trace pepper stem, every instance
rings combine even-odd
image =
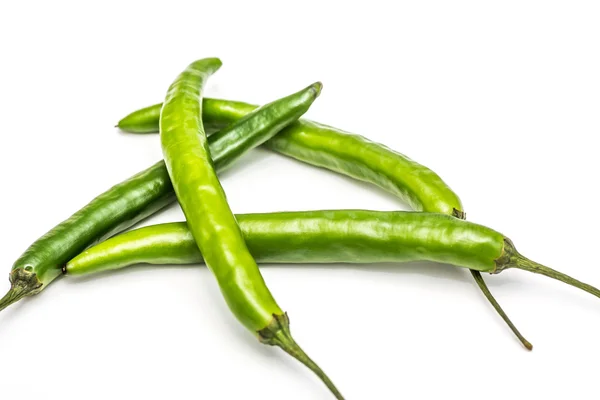
[[[526,349],[531,351],[533,347],[531,343],[523,337],[523,336],[509,318],[495,298],[489,289],[479,271],[470,269],[470,271],[475,281],[482,292],[492,306],[509,327],[515,336],[516,336]],[[460,209],[453,208],[452,215],[457,218],[465,220],[466,218],[466,213]]]
[[[289,325],[289,319],[286,313],[282,315],[273,314],[273,319],[267,327],[258,332],[259,339],[262,343],[279,347],[306,366],[317,375],[338,400],[344,400],[342,395],[333,383],[324,372],[300,347],[291,336]]]
[[[496,300],[492,294],[484,280],[479,271],[474,270],[470,270],[473,277],[480,289],[483,293],[487,299],[496,311],[527,350],[532,350],[533,346],[519,331],[510,319]]]
[[[4,297],[0,301],[0,311],[1,311],[10,305],[18,301],[27,296],[33,295],[40,292],[43,284],[38,279],[35,273],[30,272],[20,268],[11,271],[9,276],[11,287]]]
[[[585,291],[595,296],[600,298],[600,289],[580,281],[565,274],[531,260],[518,253],[511,241],[509,239],[505,239],[504,253],[496,262],[496,273],[508,268],[514,268],[523,270],[546,276],[568,284]]]

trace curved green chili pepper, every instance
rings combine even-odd
[[[437,212],[463,219],[466,217],[460,199],[436,173],[407,157],[380,144],[374,143],[359,135],[351,134],[335,128],[306,120],[300,120],[284,130],[278,135],[265,143],[264,146],[274,151],[315,166],[321,167],[364,181],[370,182],[403,199],[416,211]],[[203,99],[203,120],[208,125],[215,126],[226,125],[241,118],[257,106],[241,102],[215,99]],[[158,131],[158,120],[162,104],[157,104],[132,113],[121,120],[117,126],[124,131],[135,133],[149,133]],[[518,330],[495,299],[478,271],[471,270],[471,273],[475,281],[493,307],[527,349],[531,350],[532,346]]]
[[[214,170],[202,121],[202,88],[206,79],[222,65],[218,59],[202,59],[191,64],[178,77],[169,88],[160,116],[160,135],[164,159],[178,200],[182,208],[194,240],[203,254],[206,264],[215,277],[228,306],[239,321],[259,338],[262,343],[278,346],[312,370],[320,378],[338,399],[344,398],[328,377],[304,352],[291,336],[288,317],[278,305],[267,287],[256,263],[246,246],[242,233],[228,204],[225,193]],[[252,114],[241,119],[239,124],[251,131],[257,125],[264,124],[264,119],[274,116],[263,117]]]
[[[32,244],[14,264],[10,276],[11,288],[4,298],[0,299],[0,310],[26,296],[38,293],[60,275],[63,265],[88,247],[130,227],[175,201],[175,194],[164,162],[160,161],[144,171],[113,187],[97,197],[68,219],[62,222]],[[295,121],[306,112],[320,92],[321,84],[316,83],[298,92],[257,109],[253,115],[260,115],[264,125],[255,125],[253,130],[235,123],[211,136],[208,140],[213,161],[216,169],[223,170],[245,152],[272,137],[283,127]],[[275,112],[278,118],[272,118]]]
[[[491,273],[495,268],[494,260],[501,256],[504,236],[486,227],[441,214],[397,211],[339,210],[320,210],[316,211],[237,214],[236,218],[252,255],[261,263],[361,263],[427,261],[439,262]],[[88,249],[66,264],[64,272],[71,275],[82,275],[123,268],[138,263],[161,264],[194,264],[203,262],[202,254],[195,244],[193,237],[185,222],[179,222],[148,226],[122,233]]]
[[[406,156],[383,145],[375,143],[359,135],[352,134],[329,126],[306,120],[299,120],[282,131],[275,137],[264,143],[267,148],[309,164],[325,168],[364,181],[372,183],[401,198],[416,211],[437,212],[464,218],[460,199],[437,174]],[[203,102],[203,121],[212,126],[226,125],[238,120],[258,106],[240,102],[205,98]],[[116,125],[125,132],[140,133],[158,132],[158,124],[161,104],[157,104],[129,114]]]
[[[600,291],[594,287],[530,260],[518,253],[510,240],[500,233],[484,226],[440,214],[396,211],[392,212],[360,210],[324,210],[318,211],[241,214],[236,216],[250,252],[261,263],[362,263],[428,261],[438,262],[494,274],[510,268],[516,268],[544,275],[556,279],[600,297]],[[133,230],[114,237],[87,250],[65,265],[64,273],[71,275],[84,275],[122,268],[136,264],[195,264],[203,261],[202,254],[198,250],[191,234],[185,223],[167,223]]]

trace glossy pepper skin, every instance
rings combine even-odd
[[[315,372],[338,399],[342,398],[341,394],[325,374],[300,348],[290,334],[288,317],[279,307],[265,283],[257,264],[248,249],[241,231],[227,201],[225,193],[214,170],[207,139],[202,122],[202,89],[207,78],[221,66],[219,59],[202,59],[191,64],[177,78],[169,88],[160,115],[160,136],[164,159],[176,194],[195,242],[202,253],[206,264],[215,277],[230,309],[239,321],[265,344],[277,345]],[[273,108],[272,113],[263,117],[253,113],[237,121],[240,128],[252,130],[270,120],[277,120],[280,116],[279,110]],[[320,91],[315,87],[315,96]]]
[[[351,134],[329,126],[306,120],[300,120],[285,129],[269,141],[265,142],[264,146],[274,151],[307,163],[324,168],[364,181],[372,183],[401,198],[416,211],[437,212],[463,218],[464,214],[460,199],[436,173],[402,154],[355,134]],[[258,106],[241,102],[206,98],[203,102],[203,121],[213,126],[227,125],[241,118]],[[158,132],[158,123],[161,104],[157,104],[130,114],[119,122],[118,127],[126,132],[139,133]]]
[[[417,211],[442,213],[462,219],[466,218],[460,199],[436,173],[402,154],[360,136],[308,120],[300,120],[287,128],[271,140],[265,142],[264,146],[276,152],[316,166],[322,167],[378,186],[402,199]],[[204,99],[204,108],[203,119],[207,124],[216,125],[227,124],[240,118],[256,106],[241,102],[213,99]],[[158,121],[161,104],[157,104],[132,113],[120,121],[118,126],[123,130],[136,133],[147,133],[158,130]],[[493,307],[527,349],[533,348],[515,326],[492,294],[478,271],[471,270],[472,275],[479,288]]]
[[[360,210],[322,210],[317,211],[240,214],[236,216],[250,252],[259,263],[363,263],[429,261],[444,263],[490,273],[494,272],[504,246],[504,235],[489,228],[441,214],[413,212],[391,212]],[[202,263],[203,259],[186,224],[182,222],[148,226],[118,235],[83,252],[66,265],[64,272],[70,275],[84,275],[116,269],[142,263],[153,264],[189,264]]]
[[[370,141],[362,136],[348,133],[338,129],[307,120],[300,120],[263,145],[267,148],[309,164],[321,167],[374,184],[403,199],[414,210],[428,212],[437,212],[463,219],[466,218],[460,199],[436,173],[409,158],[382,145]],[[240,102],[205,98],[203,118],[206,124],[217,125],[227,124],[240,118],[256,106]],[[120,121],[118,125],[122,130],[137,133],[147,133],[158,130],[158,121],[161,105],[157,104],[132,113]],[[492,294],[478,271],[471,270],[472,275],[479,288],[493,307],[527,349],[533,348],[515,326]]]
[[[547,276],[583,290],[600,298],[600,290],[562,273],[528,259],[520,254],[509,239],[489,228],[442,214],[407,212],[389,212],[358,210],[331,210],[323,211],[291,212],[237,215],[248,247],[255,258],[262,263],[361,263],[418,261],[422,260],[446,263],[481,272],[499,273],[506,269],[515,268]],[[137,263],[160,264],[185,264],[202,262],[202,256],[195,246],[192,236],[184,223],[170,223],[142,228],[119,235],[91,248],[77,257],[66,265],[64,273],[74,275],[83,275],[126,267]]]
[[[31,295],[39,292],[61,274],[62,267],[71,259],[90,246],[130,227],[175,201],[176,197],[164,162],[160,161],[149,168],[118,184],[94,199],[84,207],[34,242],[14,263],[10,277],[12,284],[12,288],[4,299],[0,300],[0,310],[24,296]],[[254,124],[250,129],[234,124],[223,129],[208,138],[209,145],[215,169],[223,170],[248,150],[259,145],[276,134],[282,127],[296,120],[307,111],[317,97],[321,87],[321,83],[316,83],[298,92],[266,105],[255,111],[260,117],[261,124]],[[273,118],[275,112],[277,118]]]
[[[276,303],[266,285],[253,258],[247,248],[240,230],[227,202],[225,193],[214,170],[202,121],[201,99],[203,82],[222,65],[218,59],[204,59],[192,63],[175,81],[169,89],[160,115],[160,134],[164,159],[176,194],[196,243],[204,255],[207,265],[216,278],[223,294],[234,315],[251,331],[257,332],[266,327],[272,319],[273,314],[282,315],[283,312]]]

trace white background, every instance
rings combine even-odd
[[[525,255],[600,286],[598,250],[598,135],[600,127],[600,10],[597,1],[518,1],[363,2],[359,7],[347,2],[226,2],[103,2],[92,8],[88,2],[4,1],[0,5],[1,210],[0,261],[7,274],[13,261],[35,239],[103,191],[161,158],[158,136],[123,135],[111,127],[129,111],[161,101],[170,82],[188,63],[200,57],[219,56],[225,65],[211,80],[206,95],[262,103],[282,97],[320,79],[325,89],[306,117],[367,136],[402,152],[438,172],[462,198],[470,220],[493,227],[511,237]],[[582,398],[597,392],[597,358],[600,354],[600,300],[549,279],[513,270],[486,279],[502,305],[535,347],[531,354],[523,349],[477,290],[467,271],[443,265],[415,263],[409,265],[268,267],[263,270],[268,285],[291,318],[294,336],[350,399],[469,399]],[[330,395],[311,373],[277,349],[260,345],[229,313],[208,270],[197,267],[145,267],[84,279],[60,279],[41,294],[0,313],[0,398],[46,399],[330,399]],[[406,209],[405,205],[380,189],[261,150],[254,150],[221,177],[232,207],[237,213],[337,208]],[[174,206],[146,223],[182,220],[180,209]]]

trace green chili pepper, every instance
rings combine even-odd
[[[335,128],[306,120],[300,120],[287,128],[263,145],[269,149],[309,164],[321,167],[364,181],[372,183],[401,198],[417,211],[436,212],[454,216],[463,220],[466,216],[459,198],[436,173],[407,157],[380,144],[374,143],[359,135],[351,134]],[[215,99],[203,99],[203,119],[206,125],[217,126],[226,125],[241,118],[257,106],[241,102]],[[157,132],[161,103],[134,112],[122,119],[117,126],[124,131],[135,133],[146,133]],[[480,289],[493,307],[526,348],[531,350],[532,346],[518,330],[495,299],[478,271],[471,270],[471,273]]]
[[[360,136],[308,120],[300,120],[288,127],[264,144],[267,148],[309,164],[329,169],[362,181],[370,182],[401,198],[416,211],[437,212],[464,218],[460,199],[436,173],[402,154]],[[258,106],[240,102],[205,98],[203,102],[203,121],[212,126],[226,125],[238,120]],[[117,126],[126,132],[139,133],[157,132],[161,103],[132,113],[121,120]]]
[[[237,218],[250,252],[261,263],[363,263],[429,261],[438,262],[494,274],[510,268],[515,268],[548,276],[600,297],[600,290],[552,269],[532,261],[519,254],[510,240],[500,233],[487,227],[441,214],[397,211],[393,212],[358,210],[327,210],[319,211],[240,214]],[[85,251],[67,264],[63,272],[72,275],[83,275],[123,268],[135,264],[195,264],[203,261],[202,255],[195,245],[194,240],[185,223],[169,223],[141,228],[118,235]]]
[[[94,199],[79,211],[34,242],[14,264],[10,276],[11,288],[4,298],[0,300],[0,311],[25,296],[37,294],[61,274],[61,270],[65,263],[90,246],[126,229],[175,201],[175,194],[164,162],[160,161],[148,169],[113,187]],[[211,155],[217,169],[222,170],[236,160],[246,151],[262,143],[273,136],[285,126],[295,121],[306,112],[320,92],[321,84],[316,83],[296,93],[261,107],[246,117],[255,121],[251,129],[243,122],[233,124],[209,137]]]
[[[219,59],[202,59],[191,64],[178,77],[169,88],[160,116],[160,135],[164,159],[178,200],[182,208],[194,240],[203,254],[206,264],[213,274],[229,307],[238,320],[259,338],[262,343],[279,347],[315,372],[338,399],[344,398],[328,377],[306,354],[291,336],[287,314],[281,310],[267,287],[256,263],[246,245],[240,229],[226,199],[226,195],[215,173],[202,120],[202,88],[207,78],[221,66]],[[252,115],[241,119],[240,124],[251,129],[263,123],[262,119]]]
[[[173,189],[163,162],[162,161],[112,188],[94,199],[86,206],[33,243],[14,265],[10,277],[12,283],[11,290],[0,302],[0,310],[23,297],[37,293],[58,276],[60,268],[69,260],[91,245],[122,231],[161,209],[175,200]],[[286,147],[287,153],[308,163],[312,163],[300,149],[313,147],[310,139],[315,137],[313,127],[322,129],[319,134],[327,134],[331,139],[332,152],[328,154],[328,148],[321,147],[319,160],[314,163],[380,186],[402,197],[402,193],[413,191],[404,180],[407,175],[401,173],[403,165],[411,165],[419,172],[418,164],[408,160],[402,155],[381,146],[381,154],[376,153],[377,147],[373,143],[371,147],[375,156],[387,160],[387,168],[375,171],[368,158],[360,152],[361,136],[350,136],[334,128],[329,128],[307,121],[298,121],[283,132],[278,145],[274,144],[272,148]],[[460,217],[462,213],[459,199],[439,177],[425,167],[420,166],[425,173],[418,175],[426,177],[433,174],[437,179],[412,182],[421,187],[420,196],[432,196],[422,198],[416,195],[411,197],[420,204],[418,210],[447,212]],[[256,109],[256,106],[241,102],[211,99],[203,99],[203,118],[207,126],[220,127],[229,125]],[[157,131],[161,104],[132,113],[118,123],[122,130],[142,132],[145,124],[146,132]],[[340,159],[336,146],[343,147],[352,143],[356,144],[358,152],[345,159]],[[219,168],[222,161],[230,158],[225,152],[222,160],[214,155],[212,142],[216,137],[210,136],[209,140],[215,166]],[[503,313],[490,295],[486,294],[496,309]],[[435,203],[448,205],[438,207],[430,202],[430,198],[438,198]],[[221,149],[227,152],[227,145]],[[299,152],[295,155],[291,153],[295,150]],[[484,293],[488,290],[483,284]],[[281,146],[288,142],[290,146]]]

